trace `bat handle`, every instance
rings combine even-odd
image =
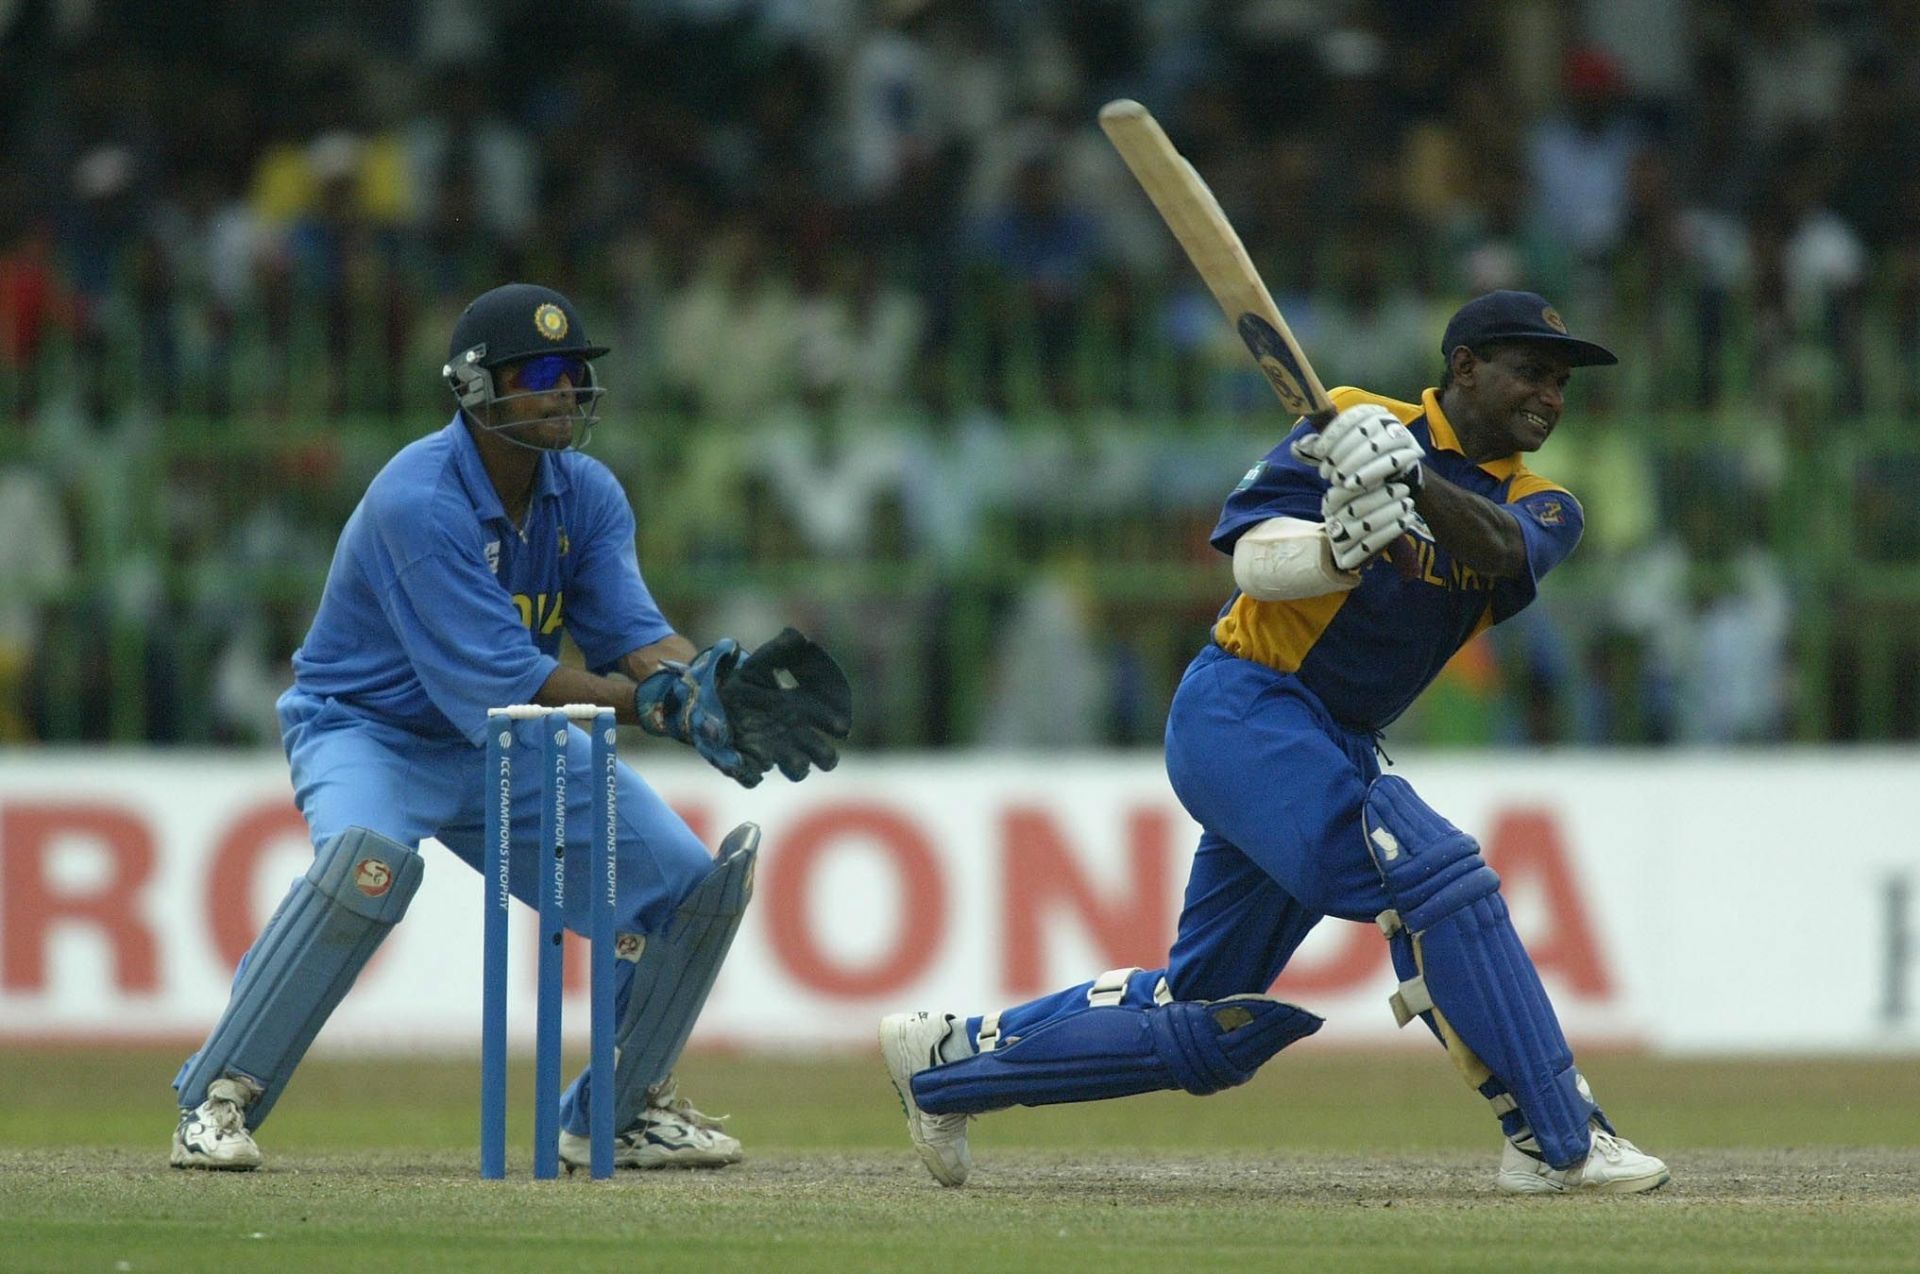
[[[1385,555],[1400,577],[1405,580],[1417,579],[1421,573],[1416,545],[1411,536],[1403,534],[1391,543],[1385,551]]]
[[[1416,545],[1409,535],[1401,535],[1383,552],[1401,578],[1409,580],[1417,578],[1421,572]],[[1335,407],[1329,405],[1321,410],[1307,413],[1304,418],[1307,424],[1317,432],[1322,431],[1338,413]]]

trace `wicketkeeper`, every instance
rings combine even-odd
[[[486,799],[483,741],[490,706],[592,704],[614,709],[619,721],[690,744],[709,763],[749,788],[775,767],[792,781],[833,766],[852,719],[847,679],[825,650],[790,628],[749,654],[727,639],[699,651],[667,623],[640,576],[633,509],[610,470],[579,452],[597,420],[599,356],[571,302],[553,289],[515,282],[484,293],[457,320],[443,374],[459,405],[448,426],[404,448],[377,475],[344,528],[310,633],[294,657],[295,685],[278,702],[285,750],[316,855],[238,967],[226,1013],[173,1080],[181,1113],[170,1156],[175,1167],[251,1169],[261,1161],[254,1137],[316,1034],[407,905],[422,879],[421,840],[434,836],[478,871]],[[712,856],[645,781],[623,763],[618,773],[618,1057],[615,1092],[593,1093],[583,1073],[563,1096],[559,1156],[572,1167],[589,1163],[589,1103],[615,1102],[619,1167],[720,1166],[740,1159],[740,1143],[677,1094],[671,1073],[727,952],[751,892],[759,829],[742,823]],[[536,765],[514,769],[512,882],[522,902],[536,904],[541,775]],[[587,735],[572,729],[568,820],[590,826],[593,795]],[[562,631],[573,638],[591,671],[559,664]],[[569,892],[567,925],[586,930],[587,902]]]
[[[1265,995],[1307,933],[1326,915],[1380,926],[1401,981],[1391,1006],[1402,1025],[1419,1016],[1497,1116],[1506,1138],[1496,1184],[1511,1193],[1648,1191],[1668,1181],[1667,1165],[1617,1136],[1580,1073],[1477,843],[1424,803],[1403,778],[1380,775],[1376,739],[1472,636],[1529,605],[1541,578],[1573,550],[1584,524],[1579,503],[1521,462],[1559,425],[1570,368],[1617,362],[1604,347],[1574,337],[1543,298],[1505,290],[1467,302],[1445,328],[1441,384],[1410,403],[1347,387],[1332,392],[1340,413],[1317,435],[1302,421],[1229,495],[1211,543],[1232,558],[1236,588],[1176,692],[1166,729],[1165,761],[1175,793],[1203,830],[1167,967],[1115,970],[1046,997],[984,1015],[898,1014],[881,1022],[881,1045],[920,1156],[940,1183],[960,1186],[971,1172],[967,1121],[985,1111],[1179,1088],[1201,1095],[1244,1082],[1275,1052],[1320,1028],[1320,1017]],[[1406,536],[1405,573],[1378,557]]]

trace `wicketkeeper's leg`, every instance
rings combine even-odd
[[[623,763],[617,768],[616,1037],[616,1128],[626,1129],[647,1102],[647,1090],[667,1079],[712,988],[750,897],[759,833],[751,823],[740,826],[724,840],[716,857],[639,774]],[[570,729],[569,766],[580,780],[569,784],[566,925],[578,935],[590,932],[587,891],[570,888],[573,881],[587,879],[591,838],[596,832],[596,793],[590,775],[590,740],[578,727]],[[515,766],[513,875],[515,895],[531,905],[537,902],[537,848],[540,836],[541,777],[536,766]],[[561,1128],[575,1138],[589,1135],[589,1105],[597,1097],[584,1070],[562,1095]],[[482,830],[475,810],[438,833],[439,839],[469,864],[481,869]],[[471,790],[480,790],[477,764]]]
[[[245,1107],[245,1126],[253,1130],[263,1122],[312,1041],[384,937],[403,916],[422,876],[422,860],[414,850],[360,826],[335,834],[317,852],[310,870],[295,884],[238,967],[228,1007],[203,1047],[185,1062],[173,1081],[182,1110],[191,1110],[206,1100],[208,1086],[220,1078],[237,1079],[253,1098]]]

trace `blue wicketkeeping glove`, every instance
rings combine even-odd
[[[636,685],[634,704],[642,728],[651,734],[676,739],[693,747],[708,763],[749,789],[760,782],[769,764],[743,755],[736,745],[719,689],[743,655],[733,639],[722,639],[698,653],[690,663],[663,660],[661,668]]]

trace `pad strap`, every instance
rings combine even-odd
[[[1112,1007],[1121,1004],[1125,997],[1129,980],[1133,975],[1142,971],[1139,966],[1106,971],[1096,978],[1089,989],[1087,996],[1089,1007]]]

